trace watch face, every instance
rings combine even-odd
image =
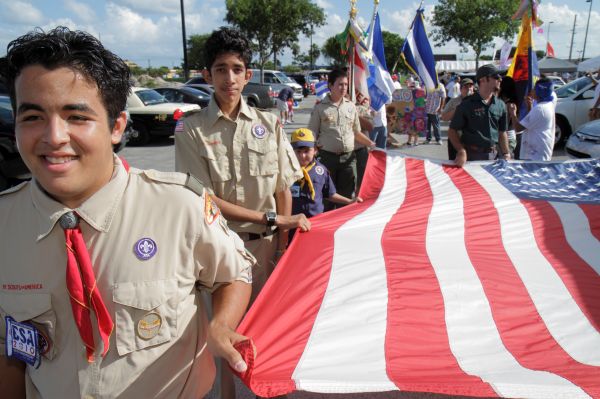
[[[270,211],[268,212],[266,212],[266,219],[269,225],[271,225],[275,223],[277,218],[277,216],[276,212]]]

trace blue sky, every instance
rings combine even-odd
[[[143,66],[180,65],[182,61],[181,27],[179,9],[179,0],[115,0],[109,1],[87,0],[0,0],[0,54],[4,54],[9,41],[37,26],[47,29],[60,25],[88,31],[101,39],[106,46],[122,57],[133,61]],[[536,49],[545,49],[547,30],[546,26],[550,25],[550,40],[558,57],[568,58],[574,17],[577,15],[572,57],[577,58],[583,48],[589,5],[585,0],[543,0],[540,9],[540,16],[546,23],[542,34],[535,34]],[[224,0],[185,0],[187,34],[206,33],[224,24],[225,9]],[[380,0],[379,10],[383,29],[405,36],[420,2],[404,0]],[[349,0],[312,0],[325,9],[328,23],[313,36],[314,43],[321,44],[329,37],[342,31],[348,18],[350,4]],[[585,58],[600,55],[600,0],[592,8]],[[359,22],[366,26],[371,16],[373,7],[373,0],[357,0]],[[457,53],[460,59],[473,59],[472,52],[463,53],[455,43],[451,43],[442,48],[434,47],[434,53]],[[425,14],[428,19],[437,1],[424,1]],[[309,41],[301,38],[300,45],[307,49]],[[283,56],[284,63],[291,61],[289,56]],[[503,42],[499,40],[496,44],[499,49]]]

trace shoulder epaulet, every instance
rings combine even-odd
[[[19,191],[27,185],[29,184],[29,181],[25,181],[15,186],[9,188],[5,190],[0,192],[0,196],[2,196],[17,192],[18,191]]]
[[[186,174],[178,172],[166,172],[154,170],[144,170],[143,174],[153,181],[170,184],[175,184],[184,186],[201,197],[204,193],[204,185],[194,176],[190,174]]]

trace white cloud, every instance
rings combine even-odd
[[[90,23],[97,18],[96,14],[92,8],[86,4],[79,2],[75,0],[65,0],[64,3],[66,9],[72,11],[78,19],[86,23]]]
[[[180,13],[180,0],[115,0],[115,2],[138,12],[145,12],[159,14],[168,13],[166,14]],[[195,7],[195,0],[186,0],[184,4],[184,8],[186,11],[191,10]]]
[[[1,19],[9,23],[16,24],[23,24],[33,26],[40,24],[43,20],[43,15],[40,10],[28,2],[22,1],[0,0],[0,11]]]
[[[317,6],[318,6],[326,10],[327,9],[329,9],[333,7],[331,3],[326,0],[316,0],[315,2]]]

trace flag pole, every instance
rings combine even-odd
[[[349,71],[350,69],[349,78],[349,91],[350,97],[353,103],[356,102],[354,82],[354,73],[355,75],[354,66],[354,61],[356,48],[355,47],[355,42],[354,38],[352,34],[350,34],[350,48],[352,50],[348,52],[349,56]],[[356,5],[356,0],[350,0],[350,9],[349,16],[351,23],[355,20],[357,12]]]
[[[369,29],[369,35],[367,39],[367,48],[369,56],[372,57],[373,39],[373,33],[376,15],[377,15],[379,2],[381,0],[374,0],[374,5],[373,12]]]

